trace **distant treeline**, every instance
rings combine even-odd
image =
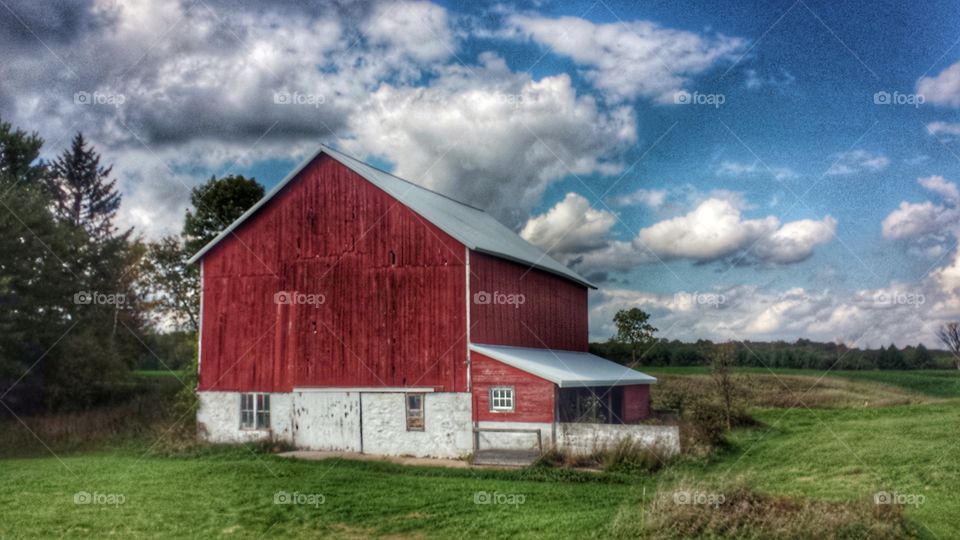
[[[930,350],[921,344],[898,349],[895,345],[873,349],[851,348],[833,343],[821,343],[799,338],[795,343],[781,342],[757,342],[747,341],[737,343],[736,361],[738,366],[781,368],[859,370],[888,369],[954,369],[953,357],[948,351]],[[641,349],[642,354],[638,355],[638,364],[642,366],[695,366],[708,364],[717,344],[707,340],[691,343],[661,339]],[[597,355],[625,365],[630,365],[630,345],[612,341],[598,343],[590,343],[590,352]]]

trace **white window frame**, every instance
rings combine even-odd
[[[250,431],[265,431],[271,429],[270,398],[270,393],[242,393],[240,396],[240,429]],[[244,403],[249,398],[249,407]]]
[[[516,401],[515,388],[512,386],[494,386],[489,389],[489,408],[490,412],[511,412],[515,411]],[[506,392],[507,394],[497,396],[497,392]]]
[[[405,408],[406,430],[409,431],[425,431],[425,394],[417,392],[404,393]],[[415,396],[418,397],[420,401],[420,409],[410,409],[410,398]],[[419,427],[417,426],[411,426],[411,419],[419,417],[420,423]],[[412,415],[411,411],[417,411],[420,415]]]

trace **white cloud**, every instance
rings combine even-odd
[[[489,53],[482,55],[480,67],[450,66],[440,69],[438,78],[428,87],[417,88],[382,85],[349,121],[354,139],[348,144],[359,153],[382,156],[395,164],[397,174],[487,210],[509,225],[521,226],[550,183],[571,174],[613,174],[623,167],[611,157],[619,147],[636,142],[636,127],[633,112],[625,107],[604,112],[592,97],[578,95],[566,73],[534,81],[528,74],[511,72],[502,59]]]
[[[697,261],[715,260],[734,253],[749,246],[761,236],[773,232],[779,225],[779,220],[771,216],[757,220],[743,220],[739,209],[728,201],[712,198],[703,202],[688,214],[665,220],[640,230],[637,238],[640,243],[664,258],[685,258]]]
[[[762,260],[780,264],[786,264],[800,262],[809,258],[813,253],[815,247],[830,241],[834,238],[836,231],[836,220],[829,215],[820,220],[801,220],[787,223],[771,234],[763,238],[755,245],[753,249],[757,256]]]
[[[939,121],[935,121],[926,124],[926,128],[929,134],[934,135],[960,136],[960,123]]]
[[[889,158],[883,154],[875,153],[864,150],[851,150],[853,151],[843,152],[835,155],[835,161],[825,174],[830,175],[851,175],[864,172],[877,172],[886,168],[890,163]]]
[[[654,99],[662,103],[673,103],[675,94],[685,88],[694,76],[703,73],[722,62],[735,60],[745,45],[744,40],[721,35],[706,36],[691,32],[665,28],[648,21],[619,22],[600,24],[576,17],[550,18],[526,15],[513,15],[508,19],[516,34],[547,46],[557,54],[572,58],[578,64],[586,67],[585,76],[611,99],[617,100],[645,97]]]
[[[668,195],[668,191],[664,189],[639,189],[635,191],[615,198],[611,202],[614,206],[623,207],[627,207],[634,206],[639,204],[655,210],[662,208],[666,202]]]
[[[960,202],[960,190],[956,184],[947,180],[942,176],[936,175],[920,178],[918,181],[922,187],[930,191],[939,195],[953,204]]]
[[[568,193],[564,198],[544,214],[530,218],[520,233],[521,237],[553,254],[565,254],[585,252],[604,247],[608,241],[607,237],[617,218],[609,211],[593,209],[588,200],[577,193]]]
[[[722,176],[739,177],[760,175],[771,176],[780,181],[795,178],[799,175],[789,167],[766,167],[761,163],[756,161],[752,163],[745,163],[730,161],[722,161],[717,169],[717,174]]]
[[[956,107],[960,106],[960,61],[948,67],[937,76],[920,78],[917,83],[917,93],[924,96],[926,102],[944,106]]]
[[[399,1],[399,2],[379,4],[371,15],[366,24],[364,33],[372,43],[387,46],[386,52],[397,50],[402,51],[421,61],[437,61],[449,57],[453,52],[455,45],[446,10],[440,6],[424,1]]]
[[[936,204],[931,201],[916,203],[904,201],[882,221],[881,227],[883,236],[889,239],[913,239],[931,235],[939,235],[956,229],[960,213],[956,205],[960,200],[960,190],[955,183],[949,181],[941,176],[936,175],[918,179],[918,183],[926,189],[942,197],[948,204]]]

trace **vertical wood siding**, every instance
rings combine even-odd
[[[628,385],[623,387],[623,414],[622,418],[624,423],[636,423],[649,417],[650,415],[650,385]]]
[[[204,390],[289,391],[295,386],[422,386],[444,391],[466,391],[466,341],[464,248],[457,241],[330,157],[320,156],[277,196],[204,257],[204,302],[200,388]],[[277,292],[296,293],[298,299],[316,303],[276,303]]]
[[[582,351],[588,351],[588,321],[587,288],[556,275],[477,252],[470,252],[471,303],[471,342],[476,343]],[[499,304],[495,300],[498,293],[501,299],[514,295],[523,294],[523,304]],[[482,303],[483,299],[490,299],[490,303]],[[485,298],[477,296],[487,294]]]
[[[473,408],[475,421],[532,422],[554,422],[555,385],[551,382],[530,374],[476,352],[471,352]],[[490,412],[490,388],[496,386],[514,386],[515,409],[511,412]]]

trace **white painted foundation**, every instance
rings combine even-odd
[[[426,457],[460,458],[473,452],[472,400],[469,393],[424,393],[424,431],[406,431],[405,393],[394,389],[351,389],[299,390],[291,393],[271,393],[271,430],[240,430],[240,392],[199,392],[198,435],[204,440],[220,443],[237,443],[268,439],[288,442],[301,449],[361,452],[372,454]],[[628,437],[649,445],[656,445],[668,453],[678,453],[680,449],[678,426],[503,422],[482,421],[477,424],[481,428],[540,430],[544,450],[553,445],[578,453],[588,453]],[[480,431],[478,449],[537,449],[537,438],[535,433],[509,433]]]

